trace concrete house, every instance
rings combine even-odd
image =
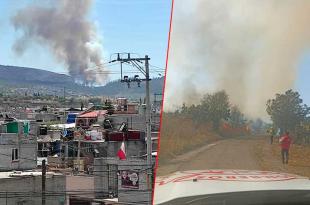
[[[13,122],[8,122],[0,124],[0,168],[2,171],[13,170],[23,170],[32,169],[36,167],[37,147],[37,136],[30,131],[30,123],[26,121],[11,121]]]
[[[0,125],[0,185],[0,204],[13,205],[38,205],[42,204],[42,171],[33,171],[37,166],[37,136],[36,123],[33,124],[28,121],[18,121],[14,120],[7,122],[2,122]],[[51,172],[47,172],[46,179],[46,193],[45,197],[46,205],[64,205],[66,202],[66,196],[64,192],[66,188],[66,181],[64,175]]]

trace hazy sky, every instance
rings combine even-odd
[[[104,61],[109,61],[111,53],[122,52],[132,52],[140,54],[141,57],[147,54],[151,57],[150,64],[163,68],[165,67],[165,61],[168,35],[170,15],[171,4],[170,0],[133,0],[129,1],[125,0],[94,0],[91,9],[89,17],[90,21],[95,23],[99,39],[100,39],[104,56]],[[13,52],[12,47],[16,39],[21,36],[21,31],[16,31],[12,25],[11,20],[12,16],[20,9],[33,4],[40,5],[46,3],[45,1],[33,0],[2,0],[0,3],[1,14],[0,23],[0,64],[30,67],[44,69],[57,72],[66,72],[65,65],[57,60],[51,53],[47,46],[42,44],[32,43],[27,49],[22,56],[18,56]],[[119,71],[119,66],[113,66],[108,69],[115,71]],[[116,79],[120,76],[116,74],[112,74],[109,79]],[[153,76],[159,75],[154,72]],[[50,3],[56,1],[46,1]]]

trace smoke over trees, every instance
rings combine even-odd
[[[206,123],[211,122],[214,130],[218,131],[220,127],[222,121],[229,121],[232,127],[240,127],[244,125],[246,121],[242,112],[235,105],[231,106],[228,96],[225,91],[220,91],[210,94],[204,95],[199,104],[187,106],[184,104],[180,109],[176,111],[177,114],[181,114],[192,119],[197,123]]]
[[[32,41],[49,48],[55,57],[66,65],[70,75],[77,80],[87,84],[90,83],[99,83],[105,80],[106,76],[100,75],[100,79],[95,71],[87,70],[88,68],[98,66],[102,63],[101,44],[97,35],[95,25],[86,18],[92,4],[92,0],[56,0],[58,1],[53,1],[47,6],[43,6],[31,5],[20,10],[12,18],[12,23],[16,30],[21,30],[23,34],[15,43],[13,47],[14,51],[18,54],[23,54],[27,47],[31,46]]]

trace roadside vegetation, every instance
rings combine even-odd
[[[276,94],[274,99],[267,100],[267,106],[266,110],[271,119],[273,126],[273,128],[277,130],[280,129],[281,132],[289,131],[292,135],[294,143],[303,144],[310,144],[310,109],[305,103],[304,105],[299,93],[292,90],[289,90],[282,94]]]
[[[174,158],[178,155],[186,152],[201,146],[208,143],[218,140],[221,138],[219,135],[212,131],[212,127],[208,122],[202,123],[196,123],[191,117],[185,116],[181,114],[169,113],[163,113],[162,122],[161,136],[160,141],[160,162],[163,163],[168,162]]]
[[[160,163],[168,162],[176,156],[201,146],[221,139],[227,137],[238,136],[242,136],[250,134],[246,119],[237,106],[230,103],[229,98],[225,91],[222,91],[211,94],[207,94],[202,98],[200,103],[196,105],[183,105],[182,107],[174,112],[163,112],[160,145]]]

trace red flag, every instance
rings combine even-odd
[[[125,145],[123,141],[121,145],[121,146],[117,154],[117,156],[118,156],[120,160],[126,160],[126,158]]]

